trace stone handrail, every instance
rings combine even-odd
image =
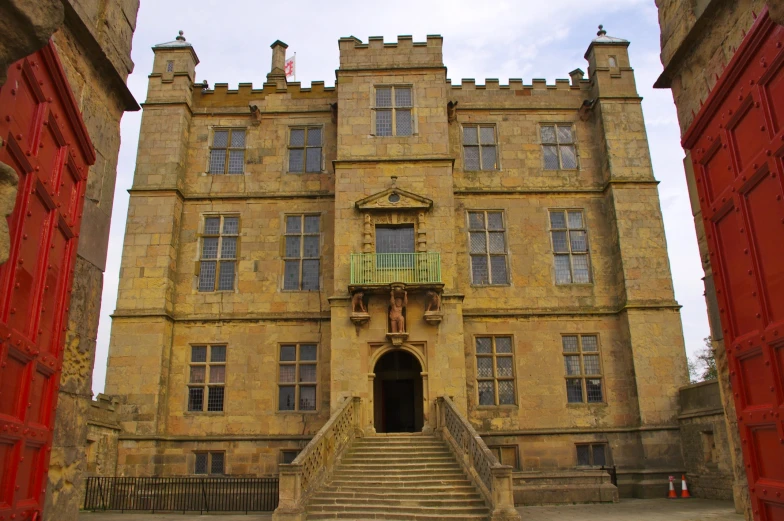
[[[514,507],[512,467],[500,463],[464,416],[458,410],[449,397],[441,396],[436,401],[436,431],[446,442],[465,471],[480,491],[492,510],[491,521],[519,520],[520,516]]]
[[[343,453],[351,444],[355,438],[361,436],[360,417],[361,405],[359,397],[347,397],[314,437],[291,463],[279,465],[279,504],[273,515],[273,521],[303,521],[305,517],[305,504],[310,494],[329,478],[337,462]]]

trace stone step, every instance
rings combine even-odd
[[[378,478],[371,478],[362,480],[333,478],[327,486],[345,490],[360,491],[370,489],[418,489],[422,488],[435,489],[442,489],[445,487],[473,487],[473,483],[463,476],[462,477],[445,479],[420,478],[407,480],[395,480],[391,481]]]
[[[330,512],[331,513],[308,514],[307,521],[348,520],[402,521],[487,521],[489,514],[475,515],[452,515],[430,514],[413,514],[407,513],[403,514],[391,513],[352,513]]]
[[[350,454],[342,458],[341,463],[345,464],[361,462],[374,463],[403,464],[403,463],[420,462],[434,463],[441,462],[456,462],[455,458],[448,454],[416,455],[418,454],[398,455],[383,454],[371,455],[364,455]]]
[[[412,481],[420,481],[439,482],[459,480],[467,480],[465,475],[461,472],[457,471],[449,471],[427,472],[417,471],[416,473],[402,472],[395,472],[391,471],[385,472],[346,471],[339,469],[333,475],[334,480],[361,482],[365,482],[369,481],[390,483]]]
[[[474,507],[463,507],[459,506],[455,507],[446,506],[430,507],[407,506],[391,505],[384,505],[382,509],[372,505],[308,505],[308,513],[330,512],[351,513],[376,513],[382,510],[385,515],[394,513],[407,514],[437,514],[480,515],[488,513],[488,509],[485,505]]]
[[[453,458],[451,461],[447,460],[439,461],[440,460],[430,461],[410,460],[407,462],[398,462],[392,463],[384,461],[356,461],[342,462],[338,468],[344,470],[365,470],[369,471],[382,470],[392,470],[402,472],[424,470],[439,470],[443,469],[448,470],[461,470],[460,466]]]
[[[324,488],[313,495],[313,501],[317,500],[366,499],[394,499],[403,501],[435,498],[452,500],[467,499],[473,499],[482,500],[477,491],[471,486],[464,487],[436,487],[413,490],[404,490],[398,489],[386,490],[370,489],[362,490],[332,489]]]
[[[478,508],[486,508],[484,501],[479,498],[457,498],[421,499],[379,498],[375,497],[369,498],[347,498],[343,497],[329,498],[315,497],[307,504],[314,509],[323,506],[383,506],[410,507],[438,507],[461,508],[465,507]]]

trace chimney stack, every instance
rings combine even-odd
[[[272,56],[271,69],[267,76],[267,82],[276,83],[279,88],[285,88],[286,86],[285,70],[286,50],[288,45],[277,39],[271,46],[273,51]]]

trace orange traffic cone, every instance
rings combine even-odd
[[[688,490],[687,485],[685,478],[685,475],[682,475],[682,483],[681,498],[691,498],[691,496]]]
[[[678,497],[676,494],[673,483],[674,479],[674,477],[673,476],[669,476],[669,488],[668,499],[677,499]]]

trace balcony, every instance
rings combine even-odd
[[[380,286],[396,284],[415,285],[431,285],[442,286],[441,274],[440,253],[434,252],[426,252],[422,253],[361,253],[351,254],[351,264],[350,285],[355,286]]]

